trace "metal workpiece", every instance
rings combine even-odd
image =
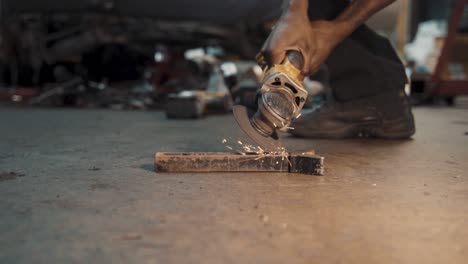
[[[288,172],[295,173],[315,175],[324,175],[324,158],[318,156],[313,153],[296,153],[298,154],[291,153],[289,157],[290,167],[290,171]]]
[[[276,154],[246,154],[228,153],[206,152],[189,152],[185,153],[157,152],[155,155],[155,172],[160,173],[201,172],[199,173],[216,172],[290,172],[313,175],[323,175],[324,169],[324,159],[311,153],[291,154],[292,153]]]

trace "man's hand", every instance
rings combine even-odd
[[[333,21],[317,20],[319,21],[310,21],[308,15],[308,0],[286,0],[288,5],[285,8],[281,17],[270,34],[256,58],[264,58],[266,64],[270,65],[279,64],[283,61],[285,55],[288,50],[298,50],[303,54],[305,65],[302,71],[303,76],[316,72],[332,51],[338,44],[373,14],[396,0],[353,0],[346,9]]]
[[[303,75],[312,73],[318,70],[320,66],[341,39],[334,30],[334,23],[329,21],[310,21],[307,12],[307,1],[305,6],[303,5],[299,8],[290,8],[285,10],[264,44],[262,49],[257,57],[263,56],[269,65],[280,64],[285,56],[287,50],[297,50],[301,52],[304,57],[304,67],[302,70]]]

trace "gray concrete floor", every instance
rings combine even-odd
[[[224,151],[222,139],[234,140],[243,137],[230,116],[214,116],[195,121],[168,121],[161,112],[116,112],[112,111],[0,109],[0,204],[0,263],[299,263],[467,263],[468,252],[468,109],[452,108],[417,108],[415,112],[418,132],[412,141],[351,140],[342,141],[285,139],[290,146],[313,148],[326,158],[326,176],[322,177],[288,174],[155,174],[152,169],[154,151]]]

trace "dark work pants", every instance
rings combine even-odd
[[[335,48],[325,63],[329,71],[330,85],[336,100],[342,102],[382,94],[391,91],[403,89],[407,81],[404,67],[390,43],[386,38],[380,36],[365,25],[362,25],[351,35]],[[349,2],[348,0],[309,0],[309,18],[312,20],[333,20],[345,9]]]

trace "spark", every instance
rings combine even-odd
[[[303,113],[299,113],[296,117],[297,118],[299,118],[302,114]]]
[[[281,156],[281,161],[287,160],[290,166],[291,165],[292,165],[290,160],[289,158],[289,154],[285,148],[283,147],[279,147],[275,150],[269,151],[265,150],[261,147],[247,144],[244,144],[242,141],[238,140],[237,142],[241,147],[243,149],[235,149],[231,146],[225,145],[226,149],[233,150],[240,155],[246,156],[244,155],[255,154],[260,156],[255,158],[255,160],[261,160],[262,163],[264,163],[264,159],[262,159],[266,157]],[[221,142],[225,144],[228,140],[224,138]],[[276,161],[276,164],[279,164],[279,161]]]

